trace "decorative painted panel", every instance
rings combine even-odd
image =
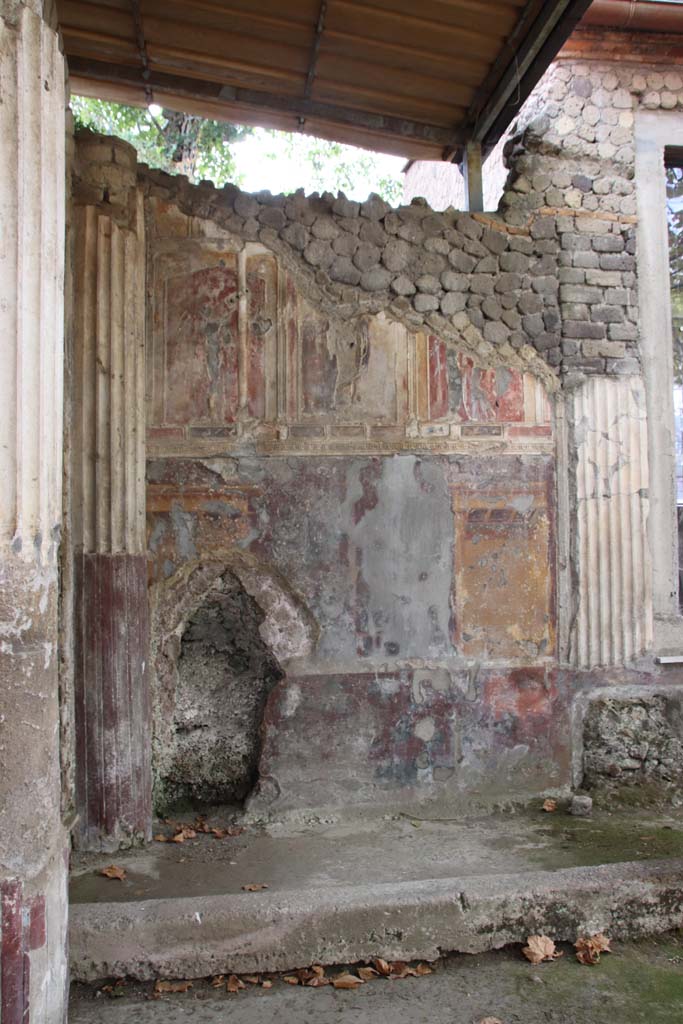
[[[272,253],[256,242],[233,251],[227,241],[210,237],[156,240],[152,260],[154,307],[148,375],[150,397],[149,439],[151,454],[196,454],[227,450],[248,441],[262,452],[303,453],[385,452],[420,449],[453,452],[490,448],[521,452],[553,450],[550,406],[542,385],[532,376],[513,368],[477,366],[472,357],[431,333],[411,331],[383,314],[346,319],[317,310]]]
[[[464,656],[488,659],[532,660],[553,655],[555,647],[555,619],[553,518],[549,497],[549,480],[506,479],[497,483],[482,477],[479,482],[453,485],[452,496],[455,525],[454,568],[454,642]]]

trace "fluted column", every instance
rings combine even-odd
[[[150,714],[147,678],[148,629],[145,550],[144,345],[144,218],[142,200],[136,186],[135,150],[120,141],[87,133],[77,138],[74,226],[74,279],[72,473],[72,533],[75,556],[74,583],[76,751],[76,790],[79,844],[86,849],[114,848],[149,836],[151,817],[149,733]]]
[[[67,835],[60,816],[60,789],[57,562],[61,528],[65,147],[64,63],[54,29],[43,18],[43,4],[0,1],[0,401],[0,805],[0,1018],[3,1024],[56,1024],[63,1021],[67,977],[65,952]]]
[[[577,587],[575,616],[571,642],[573,664],[582,668],[623,664],[642,654],[652,644],[652,612],[651,573],[647,535],[648,493],[647,420],[643,382],[638,376],[620,379],[596,377],[586,382],[573,396],[573,431],[575,454],[575,494],[574,563]]]

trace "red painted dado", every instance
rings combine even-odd
[[[31,1018],[30,1003],[31,953],[44,947],[47,941],[46,928],[46,903],[44,895],[35,895],[26,899],[22,880],[12,878],[0,882],[0,1021],[4,1024],[28,1024]]]
[[[82,554],[76,560],[75,583],[77,779],[76,788],[79,819],[76,838],[79,845],[89,849],[105,848],[137,838],[149,837],[151,822],[150,738],[150,704],[148,680],[148,607],[145,557],[132,555]]]
[[[457,806],[458,801],[489,800],[506,793],[519,799],[550,786],[567,785],[570,769],[570,704],[577,682],[547,665],[515,669],[402,669],[381,672],[291,676],[279,683],[268,702],[264,724],[264,744],[260,766],[263,800],[280,809],[308,805],[333,807],[349,803],[349,786],[356,804],[407,800],[426,801],[443,798]]]
[[[23,887],[21,882],[15,878],[0,883],[0,1019],[3,1024],[24,1024],[28,1019],[28,996],[29,966],[26,960],[26,939],[24,925]]]

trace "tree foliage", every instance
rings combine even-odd
[[[142,162],[169,172],[186,174],[191,181],[209,178],[219,184],[235,178],[235,165],[230,146],[250,134],[253,129],[205,119],[162,108],[158,114],[147,108],[141,108],[81,97],[73,97],[72,105],[76,126],[87,127],[102,133],[115,135],[134,145]]]
[[[281,191],[290,192],[301,186],[310,191],[354,192],[364,198],[371,192],[376,192],[393,205],[402,202],[403,184],[399,174],[393,176],[382,170],[376,156],[370,152],[309,136],[242,127],[180,113],[164,108],[140,108],[75,96],[71,101],[76,124],[106,134],[113,134],[134,145],[142,162],[169,172],[186,174],[192,182],[209,178],[219,187],[229,181],[240,186],[248,186],[237,167],[234,145],[257,133],[263,161],[281,162],[283,157],[300,169],[300,181],[279,187]]]

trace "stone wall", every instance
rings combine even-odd
[[[683,710],[680,692],[644,692],[636,694],[612,692],[591,702],[586,713],[583,729],[583,786],[609,807],[621,803],[638,806],[651,806],[662,803],[672,803],[679,806],[683,803]]]
[[[188,215],[207,218],[243,241],[262,242],[305,280],[314,301],[345,316],[383,311],[413,329],[424,327],[474,352],[481,362],[528,366],[551,387],[558,373],[638,373],[634,214],[546,204],[548,193],[535,191],[521,170],[503,200],[502,215],[465,214],[450,210],[435,214],[421,199],[394,211],[376,195],[361,204],[327,194],[318,197],[246,195],[229,186],[217,191],[208,183],[197,188],[157,171],[145,171],[141,180],[146,193],[164,202],[174,201]],[[517,168],[534,166],[547,158],[528,154],[534,139],[528,131],[524,137],[525,157],[517,160]],[[547,171],[537,172],[537,187],[552,184]],[[564,200],[559,191],[548,188],[551,199]]]

